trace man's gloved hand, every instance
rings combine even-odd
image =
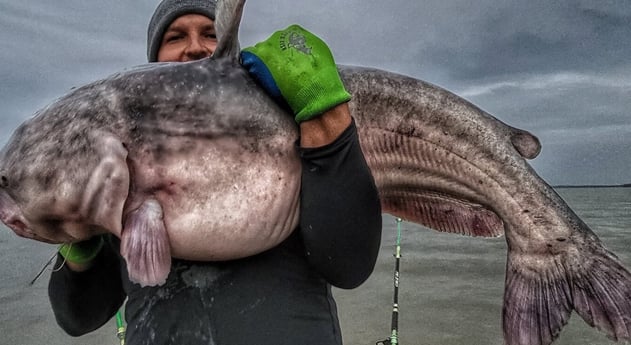
[[[296,122],[300,123],[320,115],[335,106],[350,100],[350,95],[345,89],[341,81],[334,59],[326,43],[310,32],[297,25],[292,25],[285,29],[274,33],[266,40],[259,43],[252,47],[245,48],[241,54],[242,65],[246,68],[254,79],[274,98],[280,102],[286,101],[294,113]]]
[[[104,244],[103,236],[97,236],[85,241],[75,243],[63,244],[58,249],[59,254],[69,262],[77,264],[84,264],[93,260],[98,254]]]

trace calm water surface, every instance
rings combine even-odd
[[[502,345],[501,317],[507,245],[504,238],[484,239],[435,232],[410,223],[403,223],[402,240],[402,254],[399,295],[399,343],[414,345]],[[338,304],[346,345],[373,344],[388,337],[390,330],[392,295],[392,273],[394,265],[393,250],[396,237],[396,221],[387,215],[384,219],[384,237],[379,261],[374,275],[361,287],[352,291],[337,290]],[[617,254],[627,268],[631,268],[631,188],[564,188],[557,190],[570,206],[592,229],[611,251]],[[572,314],[569,324],[563,330],[555,345],[610,345],[617,344],[586,324],[577,314]]]
[[[501,316],[506,250],[505,239],[480,239],[439,233],[408,223],[403,223],[400,289],[399,343],[411,345],[501,345]],[[54,251],[54,247],[19,238],[3,227],[0,231],[0,256],[3,261],[0,288],[0,344],[14,345],[27,344],[65,345],[72,344],[117,344],[114,321],[91,334],[77,338],[68,337],[57,327],[48,303],[46,289],[49,271],[32,286],[27,285]],[[392,298],[393,251],[396,234],[396,221],[387,215],[384,219],[384,234],[380,256],[374,275],[360,288],[351,291],[335,290],[346,345],[370,345],[389,336]],[[575,211],[621,259],[627,267],[631,269],[631,188],[583,188],[579,189],[560,189],[559,193]],[[585,324],[578,315],[574,314],[555,345],[611,345],[616,344]]]

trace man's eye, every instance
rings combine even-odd
[[[207,38],[211,39],[215,39],[217,38],[215,33],[214,32],[212,33],[206,33],[204,36]]]
[[[184,36],[180,35],[170,35],[165,38],[165,42],[171,42],[176,41],[182,38]]]

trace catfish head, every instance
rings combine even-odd
[[[120,142],[110,134],[92,130],[82,125],[88,123],[80,120],[73,124],[66,121],[59,122],[55,112],[81,111],[69,109],[67,102],[62,110],[53,106],[45,109],[17,129],[0,155],[0,220],[19,236],[49,243],[66,243],[82,241],[100,233],[110,232],[121,234],[122,213],[129,187],[129,173],[125,162],[127,151]]]

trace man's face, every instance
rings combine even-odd
[[[169,61],[182,62],[198,60],[212,55],[217,45],[217,41],[214,24],[214,21],[205,16],[197,14],[188,14],[180,17],[171,23],[164,34],[160,48],[158,52],[158,62],[165,62]]]

